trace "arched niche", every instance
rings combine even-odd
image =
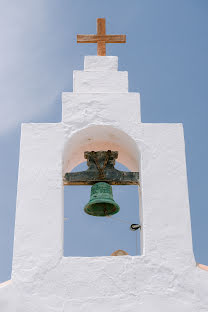
[[[118,157],[117,162],[125,166],[131,171],[140,171],[140,152],[135,141],[127,134],[121,130],[111,126],[92,125],[68,136],[65,143],[63,159],[63,175],[67,172],[71,172],[75,167],[87,161],[84,158],[84,151],[90,151],[109,150],[118,151]],[[126,237],[127,240],[130,239],[129,233],[124,232],[129,230],[130,223],[126,222],[125,212],[131,211],[134,213],[126,218],[133,223],[139,219],[135,218],[133,214],[140,215],[140,223],[142,220],[141,206],[136,203],[137,212],[129,208],[125,208],[125,203],[128,203],[123,196],[120,205],[121,209],[120,210],[121,217],[118,215],[106,220],[89,216],[82,213],[80,207],[84,207],[90,197],[90,189],[88,186],[87,196],[84,200],[84,194],[86,186],[81,186],[83,196],[78,196],[79,198],[72,205],[73,197],[76,193],[76,187],[80,189],[80,186],[72,186],[73,190],[72,192],[68,190],[72,187],[70,186],[66,186],[64,204],[66,208],[66,218],[64,234],[65,236],[64,243],[70,251],[69,255],[64,247],[65,256],[73,255],[70,237],[78,237],[76,232],[77,228],[73,226],[79,221],[79,225],[82,224],[84,229],[87,225],[85,232],[85,239],[88,234],[88,241],[92,242],[95,236],[100,238],[98,246],[105,246],[105,242],[101,236],[109,242],[108,235],[112,234],[117,231]],[[116,193],[120,198],[121,187],[125,188],[132,199],[134,196],[138,198],[141,204],[141,199],[140,194],[138,194],[139,189],[130,189],[136,186],[115,186],[113,192],[116,201]],[[82,256],[83,250],[86,246],[82,247],[82,239],[77,243],[82,252],[77,251],[76,256]],[[98,227],[99,235],[90,237],[91,233],[91,228],[93,232]],[[102,222],[115,222],[113,229],[107,224]],[[142,252],[142,233],[140,236],[140,255]],[[115,250],[105,255],[110,256],[111,253],[123,245],[117,244]],[[134,241],[136,233],[131,232],[132,238]],[[83,200],[83,203],[78,204],[77,201],[81,202]],[[91,256],[89,253],[83,256]],[[101,251],[99,255],[103,255]]]
[[[84,151],[90,151],[109,150],[118,151],[118,157],[117,161],[121,163],[127,167],[132,171],[139,171],[140,167],[140,153],[138,148],[134,140],[128,135],[124,132],[114,127],[110,126],[93,125],[83,129],[75,133],[68,137],[65,145],[63,159],[63,174],[70,171],[79,164],[85,161],[84,156]]]

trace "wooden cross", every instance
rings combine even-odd
[[[97,55],[101,56],[105,56],[106,54],[106,43],[125,43],[126,41],[126,35],[106,35],[105,18],[98,18],[97,21],[97,34],[95,35],[77,35],[77,43],[97,43]]]

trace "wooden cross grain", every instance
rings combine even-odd
[[[106,43],[125,43],[126,41],[126,35],[106,35],[106,29],[105,22],[105,18],[98,18],[97,21],[97,34],[95,35],[77,35],[77,43],[97,43],[97,55],[101,56],[105,56],[106,54]]]

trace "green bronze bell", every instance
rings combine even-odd
[[[91,191],[90,201],[88,203],[84,208],[84,210],[87,214],[95,216],[107,216],[112,215],[117,213],[120,209],[119,205],[113,200],[112,188],[110,184],[103,182],[98,182],[92,186]]]

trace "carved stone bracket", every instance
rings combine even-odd
[[[85,151],[84,156],[87,161],[88,168],[86,171],[66,173],[64,177],[64,185],[91,185],[98,182],[104,182],[108,183],[112,185],[139,185],[139,172],[131,172],[121,171],[114,168],[115,164],[115,161],[118,157],[118,151],[113,151],[107,150],[109,151],[96,151],[98,152],[90,151],[92,152]]]

